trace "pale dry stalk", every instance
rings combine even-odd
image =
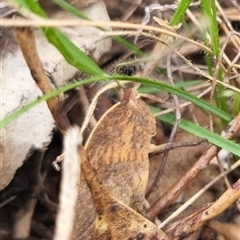
[[[230,168],[229,170],[223,172],[218,176],[210,182],[199,191],[186,202],[171,215],[158,226],[160,229],[164,227],[171,221],[178,216],[192,204],[204,193],[214,184],[222,178],[224,177],[235,169],[240,166],[240,159],[234,163]]]
[[[74,222],[75,212],[75,206],[77,201],[77,197],[78,191],[77,187],[80,177],[80,170],[81,160],[79,154],[79,149],[82,143],[82,137],[80,133],[80,129],[76,126],[70,128],[66,133],[64,139],[64,160],[62,164],[63,172],[62,170],[61,188],[61,192],[59,202],[59,206],[58,213],[56,221],[56,228],[54,238],[54,240],[70,240],[72,232]]]

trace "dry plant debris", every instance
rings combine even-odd
[[[156,225],[146,219],[127,205],[126,205],[118,199],[113,196],[106,190],[106,186],[104,186],[98,178],[99,174],[94,170],[88,161],[88,155],[83,148],[81,152],[82,165],[82,169],[84,173],[87,183],[91,191],[94,201],[96,209],[97,214],[94,225],[93,239],[121,239],[125,240],[130,239],[159,239],[167,240],[169,239],[165,233],[158,229]]]
[[[165,93],[158,93],[153,96],[149,94],[142,94],[143,97],[150,97],[150,100],[143,101],[137,91],[138,83],[125,90],[120,102],[116,103],[105,112],[106,106],[111,106],[117,97],[103,91],[117,84],[105,86],[100,90],[104,97],[99,100],[95,112],[95,119],[91,118],[96,102],[90,100],[96,89],[96,85],[70,92],[60,102],[56,97],[47,102],[58,128],[48,149],[36,150],[18,170],[12,182],[0,192],[1,213],[4,220],[0,222],[0,236],[4,239],[12,238],[65,240],[70,239],[182,239],[187,238],[192,240],[208,239],[216,233],[223,239],[239,240],[239,209],[237,202],[240,197],[240,187],[239,161],[232,165],[233,174],[227,171],[220,176],[229,173],[227,187],[222,179],[210,189],[202,191],[203,195],[194,200],[189,199],[210,182],[214,182],[220,173],[219,167],[209,163],[218,156],[219,148],[213,145],[203,144],[190,148],[175,148],[184,145],[180,142],[191,142],[187,145],[193,145],[200,139],[177,128],[181,117],[186,118],[202,126],[218,132],[224,138],[238,140],[240,129],[240,115],[239,111],[224,129],[216,118],[203,112],[194,106],[183,109],[190,104]],[[203,45],[185,37],[177,30],[157,17],[153,18],[163,31],[154,35],[145,28],[141,35],[155,40],[156,44],[151,41],[143,43],[141,37],[137,44],[149,53],[146,64],[126,71],[139,76],[145,76],[163,80],[173,85],[173,79],[188,79],[201,77],[205,82],[188,90],[200,97],[205,96],[212,104],[218,83],[239,94],[239,39],[240,35],[233,26],[234,15],[238,5],[235,1],[231,1],[233,9],[223,9],[224,3],[216,0],[219,15],[222,19],[220,26],[223,34],[221,38],[222,47],[212,75],[208,74],[199,51],[205,50],[212,54],[211,50]],[[43,93],[49,93],[52,88],[44,71],[36,49],[33,33],[30,27],[14,28],[18,42],[34,79]],[[165,112],[176,111],[176,123],[169,133],[163,123],[156,121],[147,103],[168,107]],[[139,10],[147,1],[134,1],[130,8],[121,15],[120,19],[127,19],[133,22],[139,22]],[[128,58],[132,53],[121,54],[122,48],[116,45],[113,50],[115,56],[121,56],[120,65],[127,67],[139,63],[135,58],[122,64],[124,58]],[[195,7],[187,10],[187,16],[195,25],[192,35],[202,28]],[[50,164],[64,151],[64,159],[61,172],[55,171]],[[105,32],[106,35],[122,34],[137,35],[137,31]],[[116,59],[107,56],[108,62],[102,62],[110,69]],[[223,82],[219,81],[217,73],[222,68],[226,78]],[[155,66],[166,68],[167,75],[157,72]],[[114,10],[118,5],[106,2],[108,8]],[[178,206],[189,201],[188,210]],[[83,124],[81,114],[88,114]],[[233,206],[237,210],[234,219],[232,210]],[[84,129],[79,129],[70,125],[77,124]],[[50,4],[49,10],[54,9],[55,4]],[[69,100],[71,108],[66,110]],[[93,130],[87,128],[87,121]],[[64,139],[64,149],[60,146]],[[160,147],[152,147],[151,142]],[[226,222],[221,222],[220,214]],[[182,47],[183,40],[188,42]],[[175,216],[168,219],[172,212]],[[39,1],[44,5],[48,1]],[[194,42],[196,47],[189,47]],[[183,39],[176,43],[178,37]],[[176,205],[178,211],[172,210]],[[168,5],[176,8],[176,4]],[[30,45],[25,44],[26,38]],[[169,48],[174,52],[169,54]],[[159,152],[153,154],[153,149]],[[82,141],[86,143],[81,147]],[[182,61],[179,65],[179,57]],[[234,13],[229,15],[230,10]],[[210,79],[211,83],[205,81]],[[89,111],[85,109],[90,106]],[[6,218],[11,215],[11,219]]]
[[[90,163],[97,172],[100,180],[108,190],[112,194],[118,199],[127,205],[142,212],[143,208],[144,196],[147,184],[149,169],[148,155],[151,138],[155,133],[155,119],[147,105],[140,99],[135,98],[136,93],[130,88],[125,94],[122,102],[115,105],[110,109],[106,113],[99,121],[95,128],[92,132],[85,146],[86,151],[90,160]],[[74,239],[86,238],[85,239],[91,238],[93,220],[95,219],[94,206],[92,202],[92,196],[83,177],[79,184],[79,194],[77,203],[76,216],[74,227]]]

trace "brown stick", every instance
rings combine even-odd
[[[30,70],[32,76],[35,81],[40,89],[41,89],[42,93],[45,94],[52,92],[54,89],[51,85],[47,76],[46,75],[37,51],[34,33],[33,29],[30,27],[23,27],[19,28],[17,27],[13,27],[13,30],[16,36],[17,41],[22,51],[23,55]],[[49,109],[51,111],[52,115],[58,125],[60,114],[62,112],[62,106],[58,106],[58,97],[54,97],[46,101]],[[66,130],[70,125],[69,121],[65,116],[64,119],[64,124],[62,120],[64,118],[62,117],[61,116],[60,130],[64,133]],[[58,108],[57,110],[55,109]]]
[[[176,226],[174,226],[169,228],[167,231],[174,240],[177,240],[182,239],[181,236],[188,236],[202,226],[205,222],[210,220],[222,213],[224,211],[232,205],[240,196],[240,179],[238,179],[238,181],[234,183],[232,187],[226,190],[219,199],[208,207],[197,212],[190,216],[179,221],[173,224]]]

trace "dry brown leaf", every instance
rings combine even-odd
[[[149,164],[148,155],[150,142],[152,137],[155,133],[155,119],[148,105],[141,100],[137,98],[137,92],[134,88],[126,91],[121,103],[115,105],[104,114],[91,134],[85,146],[86,151],[90,160],[92,167],[97,170],[98,174],[100,180],[111,194],[123,203],[140,211],[143,211],[143,203],[148,179],[149,169]],[[87,239],[91,234],[95,217],[95,213],[93,200],[85,179],[82,178],[79,184],[79,193],[76,211],[75,227],[73,235],[73,239]]]
[[[105,186],[99,181],[97,172],[91,167],[88,161],[86,152],[82,149],[81,153],[82,165],[82,169],[84,173],[87,183],[91,191],[94,201],[97,213],[94,225],[94,233],[91,239],[96,239],[101,240],[110,239],[115,240],[119,239],[124,240],[144,239],[149,240],[169,240],[168,236],[163,232],[156,228],[158,227],[128,206],[122,202],[118,200],[106,190]]]

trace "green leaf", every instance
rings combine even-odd
[[[216,59],[218,59],[220,52],[220,43],[218,25],[217,18],[218,18],[217,14],[217,10],[215,0],[202,0],[201,3],[201,8],[202,14],[205,18],[207,21],[208,29],[211,40],[211,43],[214,54]],[[216,87],[214,95],[217,106],[223,110],[223,111],[228,112],[227,100],[225,96],[220,98],[218,96],[223,94],[223,93],[225,89],[222,85],[220,85]],[[215,64],[214,60],[210,57],[208,53],[206,53],[206,60],[208,67],[209,73],[212,77],[213,75],[213,66],[215,66]],[[217,74],[217,78],[221,81],[223,81],[223,72],[222,68],[220,68],[218,73]],[[207,47],[209,45],[208,40],[206,28],[203,33],[204,35],[204,43]]]
[[[226,121],[231,121],[231,117],[225,112],[218,108],[203,100],[198,98],[195,96],[185,91],[180,89],[161,82],[159,82],[148,79],[137,77],[133,77],[125,76],[124,75],[124,79],[122,79],[123,77],[113,76],[114,79],[118,80],[125,80],[143,83],[144,84],[148,84],[146,85],[151,86],[167,92],[177,96],[188,101],[189,101],[207,111],[212,113]]]
[[[20,6],[20,8],[24,8],[44,18],[47,18],[47,15],[46,14],[37,2],[32,0],[9,0]]]
[[[191,81],[179,82],[175,82],[174,85],[174,87],[179,88],[184,88],[198,85],[204,82],[201,80],[193,80]],[[151,94],[158,93],[159,91],[159,89],[157,88],[146,86],[142,86],[137,90],[141,93],[146,93]]]
[[[62,8],[70,13],[71,13],[76,16],[82,19],[86,20],[90,20],[87,16],[69,4],[65,1],[61,0],[51,0],[60,6]],[[101,27],[100,29],[102,29]]]
[[[47,37],[48,41],[54,45],[61,53],[64,57],[67,62],[82,71],[89,74],[94,76],[103,75],[105,74],[103,70],[89,57],[83,52],[74,44],[63,34],[59,31],[55,29],[51,28],[42,28],[46,37]]]
[[[193,0],[181,0],[178,4],[178,8],[177,8],[175,13],[170,23],[171,26],[176,26],[180,23],[181,23],[184,17],[186,12],[190,5],[192,1]]]
[[[202,0],[201,2],[202,12],[203,14],[206,18],[208,23],[208,27],[211,39],[213,50],[214,53],[216,57],[218,57],[220,52],[220,47],[218,30],[217,13],[216,9],[215,0]]]
[[[159,90],[168,92],[184,99],[193,103],[207,111],[208,111],[218,116],[227,121],[231,121],[231,117],[227,114],[214,106],[203,100],[182,90],[172,86],[159,82],[154,81],[149,79],[138,77],[122,76],[116,75],[110,76],[106,75],[106,76],[93,77],[89,79],[82,81],[72,83],[66,86],[60,88],[50,93],[35,101],[27,105],[5,117],[0,123],[0,127],[3,128],[30,109],[38,104],[43,101],[47,100],[60,94],[67,91],[83,85],[88,83],[104,81],[115,79],[116,80],[128,81],[139,82],[159,89]]]
[[[231,141],[224,138],[217,134],[210,131],[191,122],[185,119],[181,118],[181,121],[179,125],[180,128],[201,138],[206,138],[211,143],[221,148],[225,149],[234,154],[240,157],[240,146],[237,144]],[[170,124],[174,125],[175,121],[175,115],[173,114],[168,114],[157,117],[156,118],[164,122],[170,123]],[[159,108],[151,107],[154,113],[155,113],[159,112]]]
[[[234,92],[233,95],[233,102],[232,106],[233,104],[232,108],[233,114],[234,116],[238,114],[240,107],[240,94],[236,92]]]
[[[36,99],[38,100],[33,101],[26,105],[20,108],[6,116],[3,120],[0,121],[0,129],[5,127],[12,122],[28,111],[33,108],[39,104],[56,96],[62,93],[70,90],[83,85],[99,81],[99,78],[91,78],[93,79],[82,80],[84,81],[75,82],[65,86],[59,88],[47,94],[46,94],[40,98]]]

